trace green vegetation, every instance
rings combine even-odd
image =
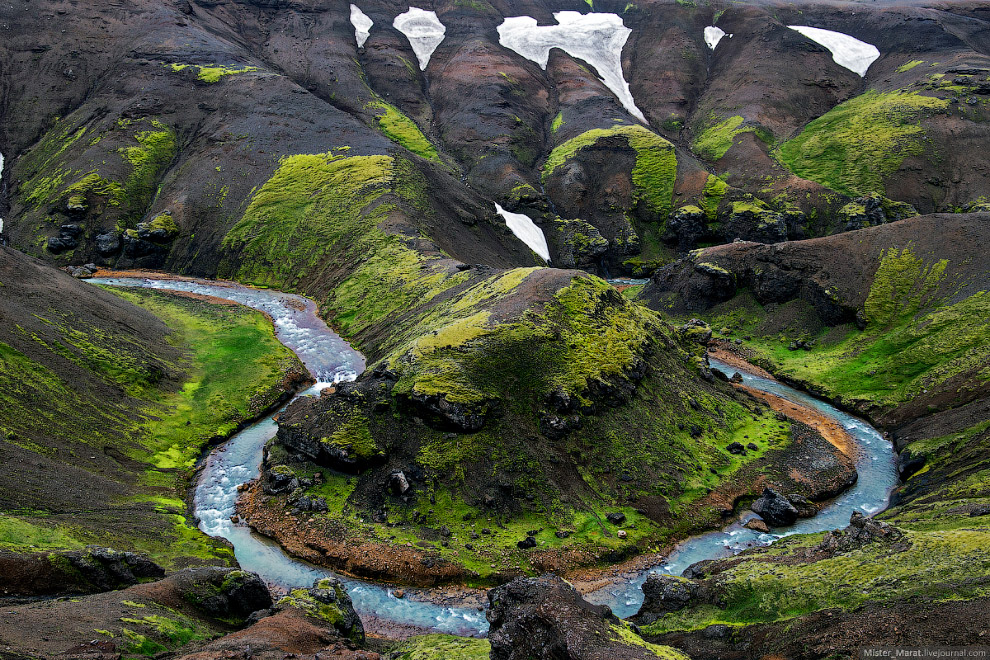
[[[722,178],[710,174],[703,189],[702,195],[699,201],[701,207],[709,221],[715,220],[717,216],[717,211],[722,199],[730,187]]]
[[[350,601],[346,591],[340,582],[332,579],[323,579],[318,581],[314,588],[318,590],[334,590],[335,598],[330,602],[325,602],[331,599],[314,597],[310,589],[305,588],[295,589],[278,601],[277,606],[282,607],[290,607],[298,609],[310,616],[335,627],[341,635],[349,635],[356,641],[360,641],[363,636],[362,629],[355,627],[349,630],[346,628],[347,620],[347,612],[340,604]]]
[[[948,107],[948,101],[904,91],[882,93],[871,90],[839,105],[807,125],[800,135],[784,143],[779,150],[779,159],[795,174],[826,186],[836,191],[853,197],[873,193],[885,193],[884,181],[897,170],[905,157],[923,154],[926,149],[925,132],[920,122],[926,115],[941,111]]]
[[[751,127],[740,128],[744,121],[743,117],[738,115],[729,118],[706,129],[697,136],[692,145],[693,151],[703,158],[714,161],[722,158],[732,145],[735,137],[742,133],[755,130]]]
[[[898,73],[903,73],[908,71],[923,63],[923,60],[911,60],[898,67],[897,70]]]
[[[907,531],[905,541],[893,547],[882,543],[868,544],[862,548],[817,561],[760,561],[760,553],[749,553],[752,559],[740,562],[718,575],[720,594],[726,604],[724,609],[708,605],[695,606],[666,616],[642,629],[645,634],[660,634],[668,631],[700,629],[716,623],[735,625],[782,620],[827,608],[855,609],[865,604],[915,598],[938,601],[990,596],[990,589],[982,578],[990,569],[990,558],[983,550],[990,541],[990,530],[984,525],[974,524],[976,528],[924,533]],[[774,552],[778,557],[797,556],[820,539],[820,535],[794,537],[774,544]]]
[[[562,112],[561,110],[555,117],[551,125],[552,132],[556,134],[565,123]]]
[[[178,72],[190,67],[198,69],[197,79],[207,83],[216,83],[224,77],[240,74],[260,71],[259,67],[251,66],[244,66],[239,68],[231,66],[221,65],[197,65],[172,63],[174,64],[167,65],[171,70]]]
[[[491,648],[487,639],[475,639],[438,634],[412,637],[400,643],[392,651],[395,660],[488,660]]]
[[[124,148],[120,150],[126,160],[132,167],[132,172],[123,185],[123,195],[127,202],[127,209],[129,220],[128,227],[132,225],[148,206],[156,193],[160,176],[177,155],[176,138],[173,131],[156,120],[152,120],[152,125],[156,130],[143,131],[134,135],[134,139],[138,142],[138,146]]]
[[[228,272],[243,281],[291,290],[309,274],[325,255],[338,251],[349,242],[350,252],[363,253],[372,252],[370,242],[389,242],[388,238],[374,228],[393,207],[381,202],[371,210],[371,206],[390,190],[395,167],[394,160],[387,156],[366,156],[348,157],[332,153],[283,157],[277,172],[255,194],[242,218],[225,237],[224,246],[238,252],[242,264]]]
[[[206,443],[228,434],[278,401],[287,370],[300,368],[295,357],[276,340],[269,321],[260,313],[234,306],[220,306],[145,290],[115,290],[120,296],[153,312],[172,329],[164,360],[148,352],[136,336],[112,333],[53,309],[47,318],[37,317],[39,331],[14,333],[13,338],[24,350],[0,343],[0,450],[9,445],[29,449],[72,465],[85,464],[85,456],[108,451],[118,457],[119,469],[93,478],[110,480],[115,497],[104,503],[97,494],[87,505],[104,514],[66,517],[56,509],[48,511],[9,510],[0,520],[0,545],[9,549],[74,548],[91,542],[145,552],[166,566],[191,559],[214,563],[230,561],[229,551],[198,531],[186,514],[185,496],[190,468]],[[71,384],[81,376],[92,386],[82,389]],[[119,517],[127,515],[128,525],[119,525]]]
[[[383,101],[374,101],[365,106],[371,109],[383,111],[377,117],[380,129],[388,138],[412,152],[424,158],[435,161],[439,161],[440,157],[434,146],[429,141],[414,122],[395,107]]]
[[[543,177],[544,181],[558,168],[576,155],[580,150],[593,145],[600,139],[615,136],[624,137],[637,154],[636,163],[631,174],[633,183],[636,189],[635,202],[644,204],[650,211],[665,217],[671,208],[674,182],[676,177],[677,163],[672,144],[641,125],[619,125],[611,128],[590,130],[554,148],[543,167]]]

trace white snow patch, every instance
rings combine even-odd
[[[723,37],[727,36],[732,39],[732,34],[727,34],[721,29],[715,26],[708,26],[704,28],[704,40],[711,50],[714,50]]]
[[[635,103],[628,84],[623,75],[621,60],[622,50],[632,30],[624,26],[622,19],[614,13],[595,13],[583,14],[573,11],[561,11],[553,14],[558,25],[539,26],[536,19],[526,16],[507,17],[498,28],[500,44],[535,62],[546,70],[550,49],[557,47],[575,58],[582,60],[595,68],[602,82],[616,95],[628,112],[644,123],[646,119]]]
[[[527,215],[514,213],[508,211],[496,203],[496,211],[505,219],[506,224],[516,237],[522,241],[535,252],[541,256],[546,262],[550,262],[549,248],[543,231]]]
[[[789,27],[825,47],[831,52],[836,63],[864,77],[870,65],[880,57],[880,51],[874,46],[842,33],[813,27],[790,25]]]
[[[408,11],[397,16],[393,22],[393,27],[405,35],[418,59],[421,71],[425,69],[434,51],[444,39],[446,28],[439,20],[435,12],[410,6]]]
[[[373,20],[369,17],[358,7],[354,4],[350,4],[350,20],[355,29],[355,37],[358,48],[363,47],[370,34],[370,29],[374,24]]]

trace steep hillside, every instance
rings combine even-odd
[[[259,192],[268,181],[307,191],[315,174],[348,191],[339,214],[379,225],[386,233],[424,240],[460,261],[505,267],[543,264],[495,212],[495,203],[533,219],[546,236],[553,263],[597,272],[648,273],[682,249],[741,238],[770,242],[819,235],[925,212],[962,210],[990,195],[990,172],[978,162],[987,145],[988,54],[986,13],[980,3],[879,2],[862,5],[853,12],[825,3],[650,2],[589,5],[583,2],[443,3],[421,7],[437,37],[417,52],[393,22],[405,9],[371,0],[356,7],[372,26],[358,41],[348,4],[329,0],[302,4],[235,0],[72,4],[47,0],[28,12],[6,5],[0,15],[9,35],[0,46],[4,72],[0,122],[0,151],[6,157],[0,208],[10,243],[57,263],[160,267],[189,274],[248,276],[264,266],[244,234],[244,218],[271,201]],[[808,25],[853,39],[833,52],[792,26]],[[297,284],[302,290],[334,267],[309,253]],[[292,222],[288,252],[306,250],[318,236]],[[342,159],[332,173],[305,164],[322,154]],[[880,202],[880,214],[856,214],[869,198]],[[851,63],[843,54],[850,48],[876,52]],[[705,29],[727,33],[716,44],[705,40]]]
[[[0,381],[0,451],[4,467],[0,474],[0,547],[15,551],[74,548],[93,543],[146,552],[167,566],[232,561],[229,549],[200,533],[188,519],[185,498],[192,466],[202,447],[273,405],[306,374],[294,356],[276,341],[264,316],[233,307],[145,292],[114,294],[76,280],[10,248],[0,247]]]

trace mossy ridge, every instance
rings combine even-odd
[[[440,157],[436,149],[413,121],[394,106],[378,99],[367,104],[365,108],[381,111],[377,116],[379,127],[389,139],[410,151],[426,159],[439,162]]]
[[[853,197],[874,193],[885,194],[885,180],[896,172],[906,157],[924,153],[926,149],[925,132],[920,122],[925,116],[945,110],[948,106],[947,100],[905,91],[881,92],[870,90],[841,104],[808,124],[798,136],[782,144],[777,152],[781,162],[797,175],[821,184],[843,194]]]
[[[632,171],[632,181],[636,189],[635,201],[643,204],[652,212],[665,217],[671,208],[677,165],[673,144],[641,125],[620,125],[605,129],[593,129],[585,132],[553,149],[543,166],[542,177],[544,181],[559,167],[575,156],[582,149],[592,145],[602,138],[617,136],[624,137],[637,153],[636,163]]]
[[[699,204],[709,222],[714,221],[717,216],[717,212],[723,198],[729,189],[729,185],[722,178],[709,174],[699,200]]]
[[[210,83],[216,83],[224,77],[240,74],[261,71],[258,67],[246,65],[239,68],[233,66],[221,65],[200,65],[173,63],[166,66],[172,70],[178,72],[190,68],[197,68],[197,79],[203,82]]]
[[[242,281],[285,289],[294,289],[326,255],[341,249],[350,257],[358,253],[375,253],[371,242],[386,243],[391,239],[375,228],[393,206],[379,203],[373,210],[370,206],[390,191],[394,170],[394,159],[388,156],[348,156],[328,151],[321,154],[302,154],[283,157],[276,172],[255,194],[241,219],[225,236],[222,245],[238,255],[241,264],[227,273]]]
[[[745,125],[743,116],[736,115],[719,122],[713,117],[710,121],[715,122],[700,133],[692,143],[692,150],[706,160],[715,161],[721,159],[731,147],[735,138],[741,134],[749,132],[755,133],[759,139],[768,144],[773,144],[773,138],[765,129],[754,125]]]
[[[775,548],[778,561],[765,561],[759,553],[745,553],[742,560],[717,575],[716,580],[725,606],[699,605],[669,614],[641,629],[649,636],[679,630],[699,630],[716,623],[738,625],[778,621],[825,609],[838,608],[849,611],[869,603],[918,598],[936,601],[990,596],[990,587],[984,578],[990,569],[990,557],[983,550],[990,541],[990,528],[977,525],[976,529],[928,532],[906,531],[904,542],[895,547],[880,542],[817,561],[800,561],[809,543],[803,536],[788,538]],[[794,562],[778,560],[793,555]]]
[[[76,452],[103,452],[105,447],[152,466],[143,472],[126,464],[112,477],[128,495],[113,502],[108,515],[126,517],[129,531],[122,532],[114,519],[104,528],[91,518],[81,527],[54,513],[9,511],[17,516],[3,519],[0,543],[10,549],[27,550],[40,545],[54,549],[96,543],[145,552],[164,565],[189,562],[226,563],[233,559],[228,549],[201,533],[187,517],[183,495],[186,485],[184,469],[192,464],[205,442],[234,429],[237,424],[271,406],[282,393],[282,382],[289,370],[301,370],[296,358],[275,339],[270,323],[260,313],[227,306],[221,307],[157,292],[113,290],[161,316],[175,331],[171,339],[188,354],[181,363],[163,362],[141,351],[128,336],[111,336],[62,314],[41,320],[48,333],[25,338],[34,348],[35,359],[0,341],[0,429],[5,429],[0,444],[46,448],[51,434],[73,439],[74,445],[48,454],[74,464]],[[61,360],[75,365],[94,379],[118,387],[122,395],[113,401],[92,399],[89,391],[70,388],[48,364],[58,365]],[[175,390],[177,377],[184,387]]]

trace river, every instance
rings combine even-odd
[[[678,574],[695,561],[732,555],[754,545],[766,545],[784,536],[844,528],[855,509],[868,515],[884,509],[897,480],[894,454],[890,443],[870,425],[804,393],[777,382],[743,372],[743,383],[813,408],[838,421],[860,447],[855,463],[860,476],[855,486],[844,492],[813,518],[802,519],[789,528],[775,528],[773,534],[763,534],[742,527],[751,512],[724,529],[689,538],[675,548],[662,565],[632,574],[586,596],[592,602],[609,605],[620,618],[635,614],[643,600],[641,586],[650,572]],[[313,580],[335,574],[328,570],[287,556],[276,543],[252,532],[246,525],[231,523],[239,485],[258,477],[264,445],[276,434],[277,425],[267,417],[236,434],[206,457],[194,497],[194,506],[200,529],[210,535],[230,540],[241,568],[258,573],[268,584],[288,588],[312,585]],[[335,383],[355,379],[365,366],[364,358],[321,321],[313,302],[300,296],[218,282],[139,278],[95,278],[90,283],[183,291],[226,299],[266,312],[272,319],[278,339],[296,353],[318,382],[299,396],[310,396]],[[440,632],[462,635],[484,635],[489,627],[483,613],[474,608],[445,606],[430,601],[429,590],[405,589],[405,598],[397,598],[389,586],[338,576],[344,582],[359,614]],[[731,375],[736,369],[712,359],[711,366]]]

